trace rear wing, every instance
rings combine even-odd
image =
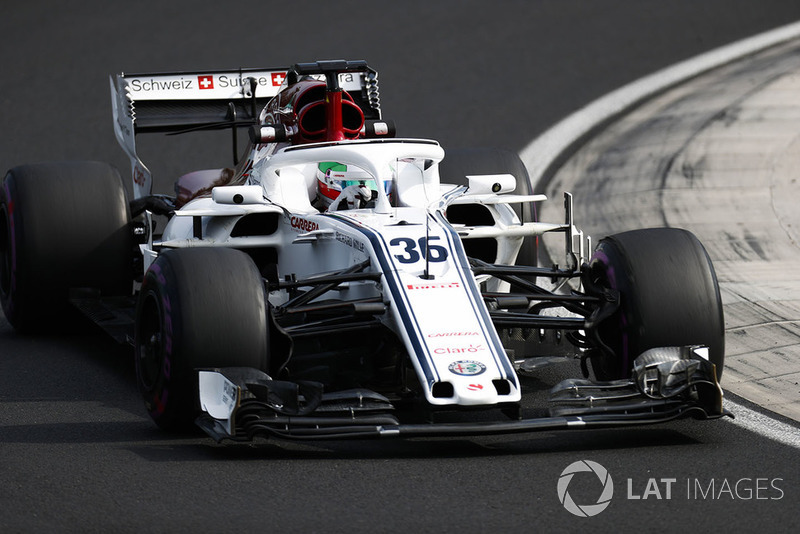
[[[131,160],[134,196],[138,198],[152,194],[152,175],[136,153],[135,139],[138,134],[151,132],[178,133],[211,129],[232,129],[234,164],[238,157],[237,128],[250,126],[257,123],[261,109],[284,87],[287,76],[294,78],[297,70],[296,66],[289,68],[259,69],[243,69],[223,71],[129,74],[118,74],[110,77],[114,129],[117,140]],[[368,68],[362,72],[344,72],[339,75],[340,84],[363,110],[366,118],[380,119],[380,112],[376,72]],[[313,76],[323,80],[325,76]]]

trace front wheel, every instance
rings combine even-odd
[[[267,304],[262,277],[251,258],[239,250],[220,248],[196,248],[164,251],[151,266],[144,277],[136,313],[135,353],[138,385],[149,414],[158,426],[165,429],[189,429],[197,414],[197,368],[216,367],[249,367],[266,371],[268,360]]]
[[[718,282],[711,260],[701,242],[691,232],[673,228],[653,228],[626,232],[610,236],[600,241],[590,262],[589,273],[593,283],[620,292],[620,306],[616,313],[602,322],[595,332],[604,348],[591,358],[594,374],[600,380],[611,380],[630,376],[633,360],[644,351],[656,347],[694,345],[705,345],[709,347],[709,358],[716,367],[717,379],[721,377],[724,360],[724,317]]]

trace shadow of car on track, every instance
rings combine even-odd
[[[210,460],[244,462],[252,461],[323,460],[361,461],[367,459],[379,460],[451,458],[480,458],[585,452],[700,445],[709,441],[716,441],[713,436],[693,437],[690,427],[684,428],[680,421],[657,427],[622,430],[616,429],[581,431],[549,432],[519,436],[500,436],[469,438],[422,438],[402,440],[362,440],[305,442],[258,439],[251,442],[217,444],[209,440],[184,438],[168,443],[163,439],[150,445],[137,445],[129,448],[137,455],[152,462],[191,461],[206,461]]]

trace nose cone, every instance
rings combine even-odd
[[[477,378],[470,380],[459,379],[454,385],[455,396],[458,404],[463,405],[495,404],[500,401],[491,380],[485,379],[481,380]]]

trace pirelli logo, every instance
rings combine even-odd
[[[450,289],[454,289],[462,287],[459,282],[451,282],[449,283],[436,283],[414,284],[406,284],[407,289],[412,290],[429,290]]]

